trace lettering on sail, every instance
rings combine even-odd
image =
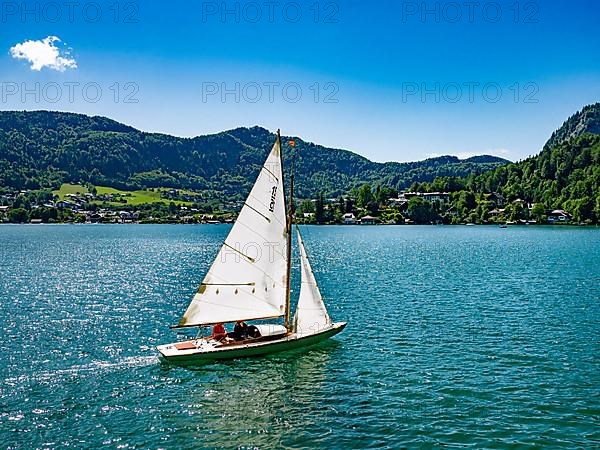
[[[274,212],[276,195],[277,190],[277,186],[273,186],[271,196],[271,200],[269,210],[270,212]]]

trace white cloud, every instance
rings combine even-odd
[[[68,51],[63,51],[55,46],[55,42],[62,42],[57,36],[49,36],[41,40],[28,40],[17,44],[10,48],[10,53],[13,58],[27,60],[31,65],[31,70],[38,71],[45,67],[62,72],[68,69],[74,69],[78,67],[75,59],[71,58]]]

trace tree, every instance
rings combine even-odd
[[[30,218],[40,219],[46,223],[51,222],[55,222],[58,218],[58,213],[57,209],[53,208],[42,207],[36,209],[31,212]]]
[[[379,212],[379,203],[375,201],[371,201],[373,202],[369,202],[366,206],[366,208],[370,215],[377,216]]]
[[[7,216],[10,223],[24,223],[29,222],[29,213],[26,209],[22,208],[15,208],[10,210],[9,211]]]
[[[363,184],[359,189],[357,195],[357,206],[361,208],[366,208],[369,203],[375,201],[374,195],[373,195],[371,187],[369,184]]]
[[[476,206],[476,202],[474,193],[470,191],[463,191],[459,193],[458,206],[459,208],[465,210],[473,210]]]
[[[481,200],[480,202],[479,200],[476,210],[477,222],[484,222],[488,220],[489,213],[492,208],[493,208],[494,204],[493,202],[485,200]]]
[[[345,201],[343,197],[341,195],[338,199],[338,209],[339,215],[343,215],[346,211],[345,210]]]
[[[573,209],[573,214],[576,221],[580,222],[591,221],[593,218],[594,203],[592,198],[588,197],[583,198],[574,201],[575,205]]]
[[[315,211],[315,205],[313,201],[309,200],[303,200],[300,204],[297,211],[299,214],[310,213],[314,213]]]
[[[506,210],[508,213],[509,211],[509,217],[511,221],[515,221],[524,218],[524,209],[521,203],[514,203],[508,206]]]
[[[411,218],[416,224],[428,224],[438,219],[438,216],[433,206],[430,202],[424,200],[420,197],[416,196],[410,199],[408,205],[408,214]]]
[[[349,197],[345,198],[344,213],[351,213],[354,207],[354,205],[353,200]]]
[[[324,222],[325,218],[324,211],[324,197],[322,193],[320,193],[317,197],[315,204],[315,218],[316,222],[320,224]]]
[[[537,222],[541,222],[545,220],[545,209],[543,204],[541,203],[537,203],[533,205],[532,210],[532,215]]]
[[[398,198],[398,193],[397,189],[387,186],[377,186],[375,195],[375,199],[378,203],[382,204],[391,198]]]

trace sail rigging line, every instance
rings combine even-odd
[[[232,250],[236,252],[245,258],[249,261],[253,263],[256,261],[255,259],[247,255],[246,255],[239,250],[228,244],[226,243],[228,242],[224,242],[223,245]]]
[[[268,206],[266,205],[256,197],[251,194],[249,194],[247,199],[245,203],[244,204],[249,206],[251,208],[258,212],[257,210],[250,205],[247,204],[247,200],[251,198],[255,200],[267,209],[268,209]],[[287,225],[284,223],[275,216],[275,220],[281,225],[285,227]],[[261,213],[259,212],[259,214],[263,214]]]
[[[202,282],[198,288],[199,291],[202,286],[256,286],[256,282],[248,283],[206,283]],[[254,266],[257,270],[268,276],[271,281],[275,284],[283,284],[276,280],[266,272],[258,267]],[[264,303],[268,303],[266,300],[254,295],[251,291],[250,295],[260,301]],[[223,278],[212,275],[216,278],[224,279]]]
[[[268,222],[270,223],[271,221],[271,219],[263,214],[255,208],[246,202],[244,202],[245,207],[246,206],[258,214],[262,217]]]
[[[265,209],[269,209],[269,207],[255,196],[250,193],[245,203],[243,204],[249,206],[250,208],[254,210],[258,213],[262,215],[258,210],[247,203],[250,198],[254,199],[255,201],[265,207]],[[281,222],[277,216],[273,218],[281,225],[285,227],[286,225],[285,223]],[[268,218],[269,222],[272,220]]]
[[[269,169],[265,166],[264,165],[260,167],[268,172],[271,176],[272,175],[275,180],[275,181],[279,182],[279,180],[277,176]]]

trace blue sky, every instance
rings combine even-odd
[[[243,126],[259,125],[332,147],[346,148],[378,161],[411,161],[442,154],[470,155],[492,153],[515,161],[538,152],[553,130],[580,107],[600,100],[600,31],[600,6],[594,0],[527,2],[512,1],[486,2],[385,1],[229,2],[132,2],[81,2],[71,7],[68,2],[3,2],[1,14],[0,55],[2,109],[49,109],[104,115],[147,131],[193,136]],[[59,37],[41,50],[54,47],[62,59],[50,62],[26,41],[41,41],[50,36]]]

